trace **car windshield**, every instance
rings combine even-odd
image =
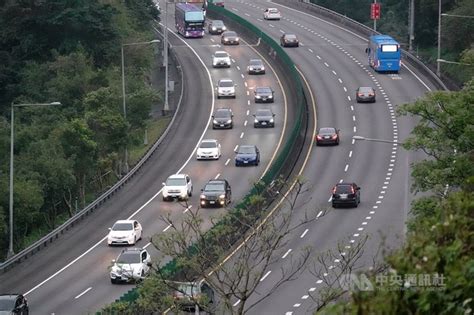
[[[185,178],[168,178],[166,182],[166,186],[184,186],[186,185],[186,181]]]
[[[262,65],[262,61],[259,59],[254,59],[250,60],[250,65]]]
[[[115,223],[112,228],[113,231],[126,231],[133,230],[133,224],[131,223]]]
[[[255,147],[251,146],[241,146],[240,148],[239,146],[238,154],[255,154]]]
[[[333,134],[335,133],[335,129],[333,128],[321,128],[319,133],[322,134]]]
[[[204,189],[206,191],[224,191],[224,184],[222,183],[207,183]]]
[[[212,142],[208,141],[210,142],[205,141],[207,142],[202,142],[200,146],[200,148],[216,148],[217,146],[216,142]]]
[[[262,87],[260,88],[256,88],[257,95],[259,93],[270,93],[272,92],[270,88],[266,87]]]
[[[262,110],[258,110],[256,114],[256,116],[271,116],[272,114],[273,113],[269,110],[263,109]]]
[[[117,259],[117,263],[124,264],[140,263],[140,254],[137,252],[123,252]]]
[[[221,58],[228,57],[228,54],[225,52],[216,52],[215,55],[215,57]]]
[[[277,13],[280,12],[276,9],[269,9],[268,12],[271,13]]]
[[[351,185],[338,185],[336,188],[336,193],[338,193],[347,194],[352,193]]]
[[[8,296],[4,296],[6,297],[0,297],[0,311],[11,311],[14,309],[15,303],[15,298]]]
[[[227,37],[235,37],[238,35],[234,32],[233,32],[229,31],[231,32],[226,32],[225,35]]]
[[[230,87],[234,86],[233,81],[229,80],[230,81],[225,80],[227,81],[219,81],[219,87]]]
[[[224,25],[223,21],[219,20],[215,20],[213,21],[212,22],[212,26],[221,27]]]
[[[199,293],[199,288],[197,285],[187,284],[180,284],[178,288],[179,293],[188,296],[196,297]]]
[[[230,118],[230,112],[226,110],[221,110],[223,111],[216,111],[216,114],[215,112],[214,118]]]

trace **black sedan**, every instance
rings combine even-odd
[[[374,103],[376,101],[375,96],[375,89],[371,87],[359,87],[356,91],[356,100],[358,103],[365,102],[370,102]]]
[[[265,67],[263,61],[260,59],[251,59],[247,68],[248,75],[249,74],[265,74]]]
[[[254,98],[256,103],[273,103],[274,101],[274,91],[269,87],[256,87],[254,91]]]
[[[233,127],[233,113],[231,109],[229,108],[219,108],[213,113],[212,118],[213,119],[212,123],[213,129],[232,129]]]
[[[280,45],[284,47],[299,47],[299,41],[296,35],[292,34],[283,34],[280,38]]]
[[[224,45],[239,45],[240,40],[236,32],[232,31],[227,31],[221,34],[221,43]]]
[[[264,127],[273,127],[275,126],[274,119],[275,115],[272,111],[271,109],[260,109],[256,111],[257,112],[253,115],[254,117],[254,126],[255,128]]]
[[[260,161],[260,156],[259,149],[254,145],[241,145],[238,149],[236,153],[237,153],[235,159],[235,166],[244,166],[251,165],[258,166]]]
[[[323,127],[325,128],[320,128],[320,129],[316,137],[316,145],[338,145],[340,140],[339,137],[339,130],[335,128],[331,127]]]
[[[214,20],[210,22],[208,26],[208,30],[209,34],[221,34],[225,31],[227,30],[227,29],[222,20]]]

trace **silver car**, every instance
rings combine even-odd
[[[235,89],[236,84],[234,84],[233,80],[229,79],[222,79],[217,82],[217,98],[220,99],[221,97],[225,97],[236,98],[236,94]]]

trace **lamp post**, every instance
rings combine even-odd
[[[124,54],[124,47],[127,46],[148,45],[146,44],[158,43],[161,41],[157,39],[153,40],[144,42],[126,43],[121,45],[121,62],[122,82],[122,86],[123,108],[123,115],[125,120],[127,119],[126,102],[125,80]],[[128,160],[128,149],[126,145],[125,148],[125,173],[128,173],[129,169]]]
[[[13,186],[14,179],[14,148],[14,107],[41,106],[50,106],[61,105],[61,102],[51,102],[49,103],[25,103],[17,104],[11,103],[11,128],[10,151],[10,167],[9,190],[9,247],[7,257],[8,258],[14,255],[13,242],[13,195],[14,185]]]
[[[403,145],[403,143],[401,142],[391,140],[381,139],[372,138],[368,138],[361,136],[356,135],[351,138],[355,140],[371,141],[376,142],[389,143]]]
[[[163,110],[163,115],[167,115],[169,111],[169,106],[168,99],[169,89],[168,84],[169,86],[168,69],[168,0],[165,0],[165,10],[164,33],[164,49],[163,47],[164,55],[163,61],[165,68],[165,98]]]

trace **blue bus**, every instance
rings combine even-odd
[[[369,64],[375,71],[380,72],[399,72],[401,65],[401,52],[399,43],[391,37],[387,35],[372,35],[369,39],[368,47],[366,50],[368,57]]]
[[[182,35],[187,38],[192,37],[204,37],[204,22],[205,20],[204,13],[201,7],[196,6],[192,4],[182,3],[175,3],[175,18],[176,28],[178,32]]]

